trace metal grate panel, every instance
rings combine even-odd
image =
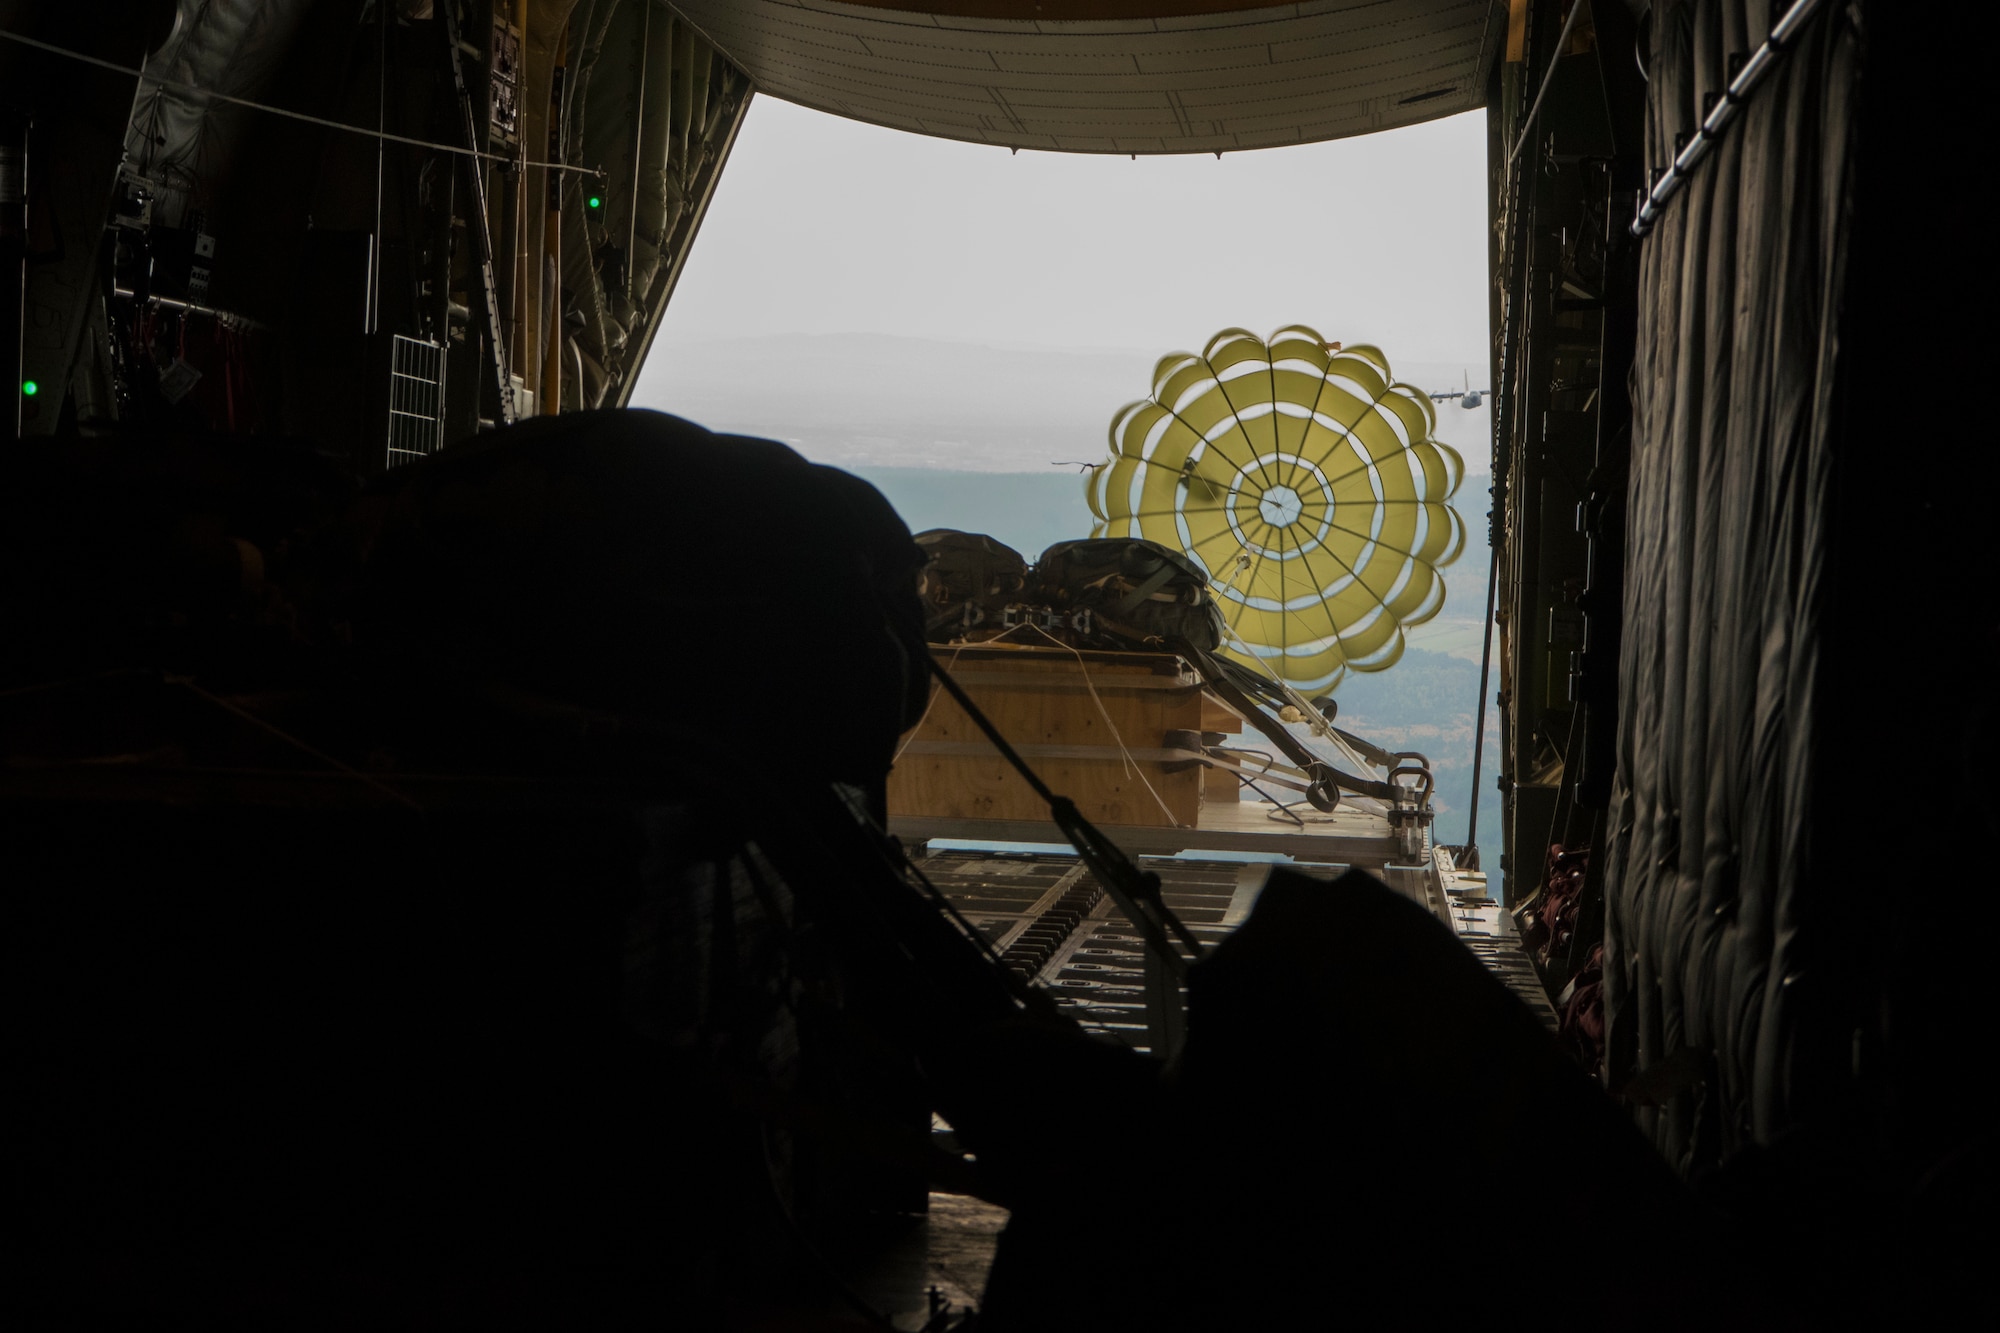
[[[445,364],[444,347],[432,342],[394,335],[392,341],[385,466],[390,468],[431,455],[442,447]]]

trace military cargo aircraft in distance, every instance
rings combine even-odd
[[[1469,388],[1469,371],[1466,375],[1463,389],[1459,391],[1440,391],[1430,392],[1428,396],[1434,401],[1440,402],[1457,398],[1461,407],[1467,410],[1475,410],[1482,405],[1484,397],[1490,395],[1491,390],[1482,390],[1474,391]]]

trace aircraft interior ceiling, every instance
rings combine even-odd
[[[1978,433],[1916,426],[1925,388],[1991,378],[1993,336],[1955,323],[2000,301],[1966,146],[1991,137],[1983,47],[1890,0],[77,0],[0,0],[0,875],[0,1044],[11,1062],[5,1219],[23,1278],[0,1292],[11,1325],[416,1323],[740,1328],[889,1326],[938,1332],[1368,1326],[1951,1327],[1989,1293],[1996,1131],[1978,1083],[1995,991],[1977,915],[2000,827],[2000,590],[1986,510],[2000,458]],[[1481,111],[1487,197],[1453,220],[1484,237],[1489,362],[1462,389],[1491,410],[1490,470],[1412,444],[1432,405],[1411,389],[1402,442],[1438,495],[1356,481],[1353,504],[1431,506],[1396,578],[1415,615],[1430,545],[1489,547],[1481,685],[1435,707],[1476,739],[1467,841],[1433,842],[1430,760],[1378,747],[1274,676],[1206,675],[1189,623],[1212,619],[1219,585],[1160,545],[1120,548],[1107,575],[1020,605],[983,535],[915,536],[879,490],[785,446],[625,407],[758,93],[888,128],[1008,149],[1111,157],[1267,150]],[[895,1320],[855,1292],[856,1257],[945,1195],[989,1209],[974,1294],[902,1282]],[[1237,413],[1218,389],[1343,350],[1296,328],[1289,360],[1238,330],[1172,367],[1158,415]],[[1163,465],[1164,428],[1121,461],[1185,533],[1195,459]],[[1301,800],[1256,802],[1240,721],[1292,754]],[[1104,776],[1102,829],[1029,761]],[[1313,726],[1386,776],[1363,785],[1284,728]],[[1311,497],[1275,484],[1262,523],[1288,530]],[[892,786],[966,807],[896,817]],[[1387,379],[1354,399],[1392,439]],[[966,689],[1017,690],[1004,730]],[[944,577],[954,548],[993,618]]]
[[[914,5],[829,4],[823,0],[680,0],[676,8],[752,76],[761,91],[836,114],[914,132],[1017,148],[1123,154],[1220,152],[1340,138],[1447,116],[1484,105],[1487,77],[1506,29],[1505,5],[1486,0],[1334,0],[1266,7],[1236,4],[1049,6],[1064,22],[1038,17],[1043,7],[1027,4],[941,5],[931,14]]]

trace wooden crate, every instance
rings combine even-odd
[[[1192,828],[1199,815],[1204,779],[1195,738],[1183,735],[1170,747],[1169,732],[1199,733],[1204,717],[1200,681],[1176,655],[997,645],[935,650],[978,705],[1053,790],[1072,799],[1087,818],[1102,824]],[[950,697],[935,689],[929,713],[908,737],[887,785],[890,815],[993,820],[1044,820],[1047,808]]]
[[[1214,736],[1221,735],[1226,743],[1228,737],[1241,734],[1245,724],[1243,718],[1212,694],[1204,694],[1201,701],[1201,727],[1214,744]],[[1234,771],[1222,768],[1208,768],[1204,777],[1204,804],[1237,803],[1242,800],[1242,787]]]

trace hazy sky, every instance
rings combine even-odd
[[[955,466],[1028,467],[1077,447],[1099,448],[1111,414],[1146,391],[1151,362],[1173,349],[1197,350],[1219,329],[1241,325],[1261,334],[1300,321],[1339,341],[1378,343],[1404,378],[1458,380],[1461,365],[1482,381],[1486,342],[1484,127],[1481,113],[1329,144],[1210,156],[1131,158],[1009,151],[876,128],[759,96],[752,106],[635,394],[636,404],[676,409],[716,427],[776,434],[829,461]],[[1102,359],[1104,386],[1065,390],[1065,417],[1013,430],[1021,461],[1003,461],[969,431],[936,426],[938,440],[973,440],[932,458],[915,428],[866,424],[909,386],[891,351],[878,369],[801,370],[795,393],[823,405],[827,431],[886,442],[835,447],[793,420],[772,421],[759,382],[784,378],[800,336],[853,333],[1034,349],[1117,348],[1129,356]],[[924,383],[925,397],[956,397],[967,420],[1033,410],[1037,386],[981,376],[972,357],[963,384]],[[1439,432],[1483,470],[1487,413],[1447,408]]]
[[[1485,146],[1483,113],[1336,143],[1214,156],[1136,159],[1008,151],[879,129],[761,97],[753,103],[633,398],[721,429],[784,439],[809,457],[856,469],[888,488],[913,527],[971,526],[1023,542],[1030,557],[1052,536],[1086,536],[1090,522],[1074,467],[1050,464],[1105,457],[1107,425],[1119,407],[1148,393],[1153,362],[1234,325],[1265,334],[1290,323],[1310,324],[1330,339],[1380,344],[1400,377],[1434,390],[1458,385],[1461,367],[1483,388],[1487,344]],[[1470,474],[1455,500],[1472,538],[1467,554],[1446,573],[1448,600],[1438,618],[1410,632],[1411,646],[1477,661],[1483,636],[1490,411],[1440,404],[1438,436],[1462,452]],[[1466,734],[1397,736],[1444,762],[1470,749],[1470,719],[1439,718]],[[1375,677],[1356,678],[1344,693],[1365,718]],[[1002,514],[1032,493],[1057,513]],[[988,482],[950,472],[1040,473]]]

